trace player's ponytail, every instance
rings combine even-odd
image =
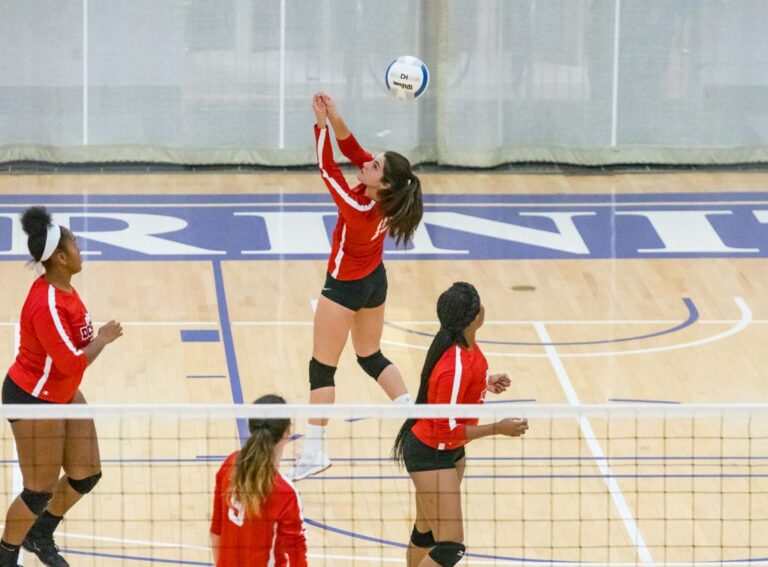
[[[428,387],[431,374],[436,364],[448,349],[457,344],[466,348],[469,346],[463,332],[475,319],[480,311],[480,296],[473,285],[465,282],[456,282],[447,290],[440,295],[437,304],[437,313],[441,327],[429,347],[421,374],[420,385],[415,404],[426,404],[428,400]],[[415,423],[416,419],[407,419],[396,437],[392,452],[392,458],[400,464],[403,460],[403,443],[406,435]]]
[[[275,446],[281,441],[290,425],[290,419],[271,419],[251,418],[248,423],[251,435],[238,455],[235,464],[231,481],[230,492],[231,497],[242,505],[246,516],[258,516],[261,510],[261,506],[273,489],[276,472],[275,463],[273,462]],[[276,395],[265,395],[256,400],[255,404],[286,404],[285,400],[281,397]]]
[[[21,217],[21,222],[22,228],[28,237],[28,248],[34,262],[40,262],[45,250],[48,231],[53,225],[52,217],[44,207],[38,206],[34,206],[25,210]],[[61,246],[65,236],[62,230],[58,243],[55,243],[58,250]]]
[[[413,237],[423,215],[423,200],[420,180],[413,172],[409,161],[402,155],[388,150],[384,155],[384,162],[382,182],[389,184],[387,188],[378,191],[378,203],[382,216],[387,220],[388,234],[395,240],[398,245],[402,242],[407,245]]]

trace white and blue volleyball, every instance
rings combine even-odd
[[[385,80],[387,88],[390,94],[401,100],[413,100],[423,95],[427,90],[429,83],[429,72],[427,67],[423,61],[414,56],[400,56],[391,62],[388,66],[385,75]]]

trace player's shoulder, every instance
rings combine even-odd
[[[285,476],[278,470],[275,476],[274,488],[275,492],[283,493],[287,495],[298,495],[298,490],[293,482]]]
[[[279,509],[286,510],[292,509],[295,506],[302,507],[300,495],[296,486],[292,481],[277,471],[273,487],[271,498]]]
[[[463,349],[457,345],[452,345],[442,354],[435,366],[435,372],[441,373],[446,372],[451,372],[456,368],[457,362],[457,352],[459,355],[458,359],[461,360],[461,352]]]
[[[34,281],[30,288],[25,302],[24,309],[29,315],[33,315],[43,309],[48,310],[48,295],[50,287],[50,283],[41,276]]]
[[[50,287],[50,283],[42,276],[36,278],[30,287],[28,294],[29,298],[42,298],[46,296]]]
[[[227,474],[234,466],[238,455],[240,451],[233,451],[222,463],[219,469],[218,473],[219,475],[223,474]]]

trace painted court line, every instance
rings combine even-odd
[[[739,297],[733,298],[742,316],[733,327],[721,333],[693,341],[650,348],[613,351],[570,353],[558,353],[559,358],[573,358],[608,357],[653,353],[677,350],[699,346],[723,340],[742,331],[753,322],[751,310],[745,301]],[[504,352],[484,351],[484,355],[508,358],[548,358],[548,354],[524,352]],[[406,342],[382,339],[382,344],[409,349],[428,351],[428,346],[411,344]],[[537,322],[536,325],[545,323]]]
[[[690,298],[682,298],[688,312],[688,317],[683,321],[678,323],[670,328],[646,334],[620,338],[615,338],[587,341],[554,342],[550,343],[515,341],[483,340],[477,340],[478,343],[483,344],[517,346],[542,346],[549,344],[556,346],[584,346],[625,342],[639,341],[644,340],[678,332],[696,323],[699,317],[698,309]],[[392,323],[385,323],[389,326],[397,329],[406,333],[433,338],[434,334],[415,330]]]
[[[220,260],[213,260],[212,265],[220,324],[222,340],[224,347],[233,402],[237,404],[243,404],[243,394],[230,322],[224,281]],[[237,423],[240,440],[243,444],[250,436],[246,419],[238,419]]]
[[[646,565],[653,565],[654,561],[623,494],[610,469],[605,460],[605,455],[597,439],[587,418],[579,418],[579,425],[585,440],[592,454],[595,458],[595,462],[604,477],[604,481],[611,495],[613,501],[623,521],[629,537],[636,549],[640,560]],[[555,347],[547,344],[544,348],[560,384],[564,391],[569,404],[580,407],[581,403]],[[545,325],[538,323],[534,326],[541,341],[549,344],[551,339]]]

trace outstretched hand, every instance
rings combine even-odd
[[[333,117],[338,116],[338,112],[335,101],[327,93],[320,91],[318,94],[325,105],[327,110],[328,116]]]
[[[321,93],[317,93],[313,96],[312,103],[312,108],[315,114],[316,120],[318,127],[324,127],[328,115],[328,111],[327,107],[325,103],[321,97]]]

